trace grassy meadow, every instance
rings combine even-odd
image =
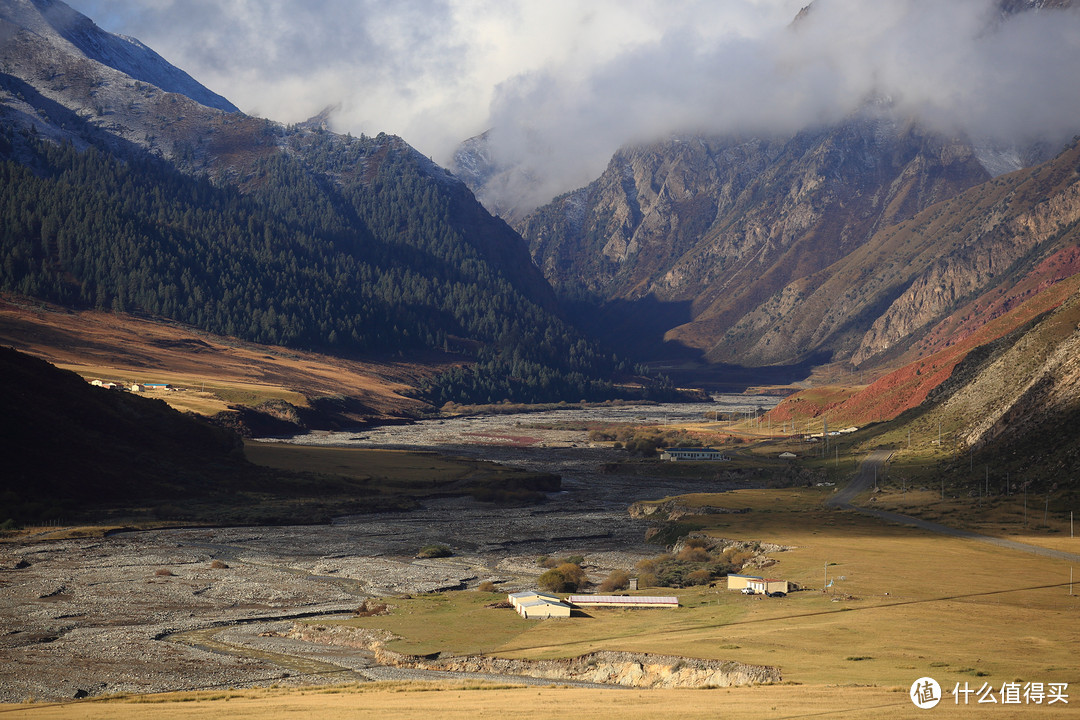
[[[745,596],[725,588],[643,589],[640,594],[678,593],[681,605],[677,610],[592,609],[568,620],[525,621],[511,610],[484,607],[505,595],[468,591],[386,599],[393,607],[391,614],[349,619],[348,624],[388,630],[400,637],[388,646],[402,652],[484,653],[510,657],[539,658],[569,657],[600,649],[672,654],[780,666],[784,677],[782,684],[741,688],[686,690],[595,690],[558,687],[518,687],[472,682],[373,684],[301,689],[273,688],[123,697],[75,703],[4,708],[13,715],[36,718],[375,717],[493,718],[523,712],[605,719],[647,712],[661,717],[704,718],[743,716],[758,718],[825,717],[862,718],[920,717],[906,693],[914,679],[933,676],[948,692],[957,682],[978,690],[985,682],[999,689],[1003,682],[1068,682],[1073,696],[1080,685],[1080,667],[1074,651],[1080,644],[1080,597],[1069,594],[1069,563],[886,523],[851,512],[824,510],[821,504],[832,488],[796,488],[682,496],[681,505],[750,508],[750,513],[695,516],[694,524],[712,536],[775,543],[788,546],[762,574],[795,582],[806,589],[781,598]],[[1060,717],[1076,705],[956,707],[948,694],[936,712],[959,717]]]
[[[546,658],[574,656],[600,649],[674,654],[780,666],[786,681],[809,685],[906,686],[926,674],[951,687],[956,682],[1079,681],[1080,666],[1074,654],[1080,640],[1080,596],[1070,596],[1068,563],[889,524],[851,512],[820,510],[822,488],[684,496],[682,503],[753,509],[751,513],[699,516],[696,523],[712,536],[765,541],[792,547],[771,557],[778,562],[761,573],[797,583],[807,589],[777,599],[741,595],[720,586],[679,589],[679,610],[591,609],[568,620],[524,621],[512,611],[483,608],[501,596],[471,591],[388,601],[397,606],[393,615],[349,620],[353,624],[389,630],[402,638],[389,646],[403,652],[487,653],[510,657]],[[833,586],[822,593],[826,573]],[[641,594],[673,591],[645,588]]]
[[[438,361],[418,362],[378,359],[353,360],[275,346],[259,345],[199,331],[178,323],[153,320],[122,313],[71,310],[0,293],[0,341],[86,378],[130,382],[168,382],[184,391],[154,394],[179,410],[212,416],[232,405],[256,406],[269,400],[283,400],[304,409],[316,398],[337,396],[347,387],[350,400],[366,409],[366,417],[411,417],[430,411],[429,405],[412,396],[411,388],[442,368]]]
[[[162,400],[178,411],[210,416],[228,410],[230,405],[244,405],[254,407],[268,401],[281,400],[298,407],[308,407],[308,400],[303,394],[275,385],[234,380],[227,381],[192,373],[145,371],[139,373],[130,369],[119,370],[109,366],[59,364],[58,367],[76,372],[88,380],[117,378],[129,382],[165,382],[178,389],[172,390],[152,390],[144,392],[145,396]]]
[[[377,683],[362,685],[297,690],[281,689],[232,690],[126,697],[107,700],[10,708],[12,717],[46,720],[77,717],[87,720],[120,720],[220,718],[271,720],[302,718],[341,720],[359,718],[437,718],[441,720],[494,720],[523,715],[596,719],[636,717],[677,718],[696,720],[736,717],[760,718],[839,717],[849,720],[873,720],[914,717],[917,711],[908,699],[906,688],[792,686],[785,685],[699,690],[664,690],[582,689],[553,686],[519,687],[472,683],[465,684]],[[1050,717],[1054,708],[1020,709],[993,714],[995,718]],[[978,717],[975,712],[963,716]]]

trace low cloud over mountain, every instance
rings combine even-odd
[[[534,204],[596,178],[618,146],[678,132],[787,132],[840,119],[872,97],[888,99],[897,113],[950,132],[964,132],[1005,146],[1043,139],[1059,144],[1073,134],[1068,121],[1080,114],[1080,13],[1058,0],[892,0],[870,3],[853,0],[816,0],[809,11],[799,13],[804,0],[655,3],[502,3],[490,5],[442,0],[412,3],[271,1],[256,4],[195,1],[146,4],[128,0],[77,0],[72,5],[98,19],[106,29],[136,36],[246,110],[285,121],[301,120],[333,104],[335,129],[356,132],[394,131],[445,165],[458,141],[490,129],[491,154],[500,166],[522,168],[529,182],[507,186],[506,193],[531,192]]]

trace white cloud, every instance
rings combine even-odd
[[[1004,139],[1063,138],[1073,135],[1080,116],[1080,11],[1039,11],[1003,20],[994,0],[816,0],[814,8],[794,29],[790,23],[806,0],[593,0],[589,2],[511,0],[71,0],[71,4],[110,31],[133,35],[248,112],[287,122],[305,119],[331,104],[340,107],[333,119],[339,131],[396,133],[445,164],[459,141],[494,126],[503,161],[522,163],[545,180],[544,193],[568,189],[596,176],[616,148],[627,141],[682,131],[747,132],[788,131],[842,117],[874,94],[890,97],[898,111],[942,128]]]

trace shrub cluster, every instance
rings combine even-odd
[[[584,587],[588,582],[585,572],[582,567],[583,560],[582,556],[573,556],[560,561],[547,557],[540,558],[539,563],[544,567],[550,568],[539,577],[537,582],[541,589],[559,593],[574,592]]]
[[[691,538],[683,543],[676,552],[642,560],[636,565],[640,587],[683,587],[707,584],[716,578],[741,570],[744,563],[756,554],[754,549],[731,546],[721,549],[710,549],[708,541],[700,538]]]
[[[353,611],[355,616],[360,617],[369,617],[388,613],[388,606],[384,603],[379,603],[366,600],[357,608]]]
[[[598,589],[602,592],[611,592],[617,590],[627,589],[629,585],[630,576],[628,572],[620,569],[616,569],[609,574],[607,578],[600,584]]]
[[[422,547],[418,552],[416,557],[421,559],[449,557],[453,554],[450,548],[444,545],[433,544]]]

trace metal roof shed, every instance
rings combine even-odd
[[[613,595],[570,595],[566,601],[574,605],[582,606],[631,607],[649,607],[654,608],[658,607],[675,608],[679,605],[678,598],[674,596],[635,596]]]
[[[517,606],[518,613],[525,619],[561,617],[570,617],[571,613],[571,607],[560,601],[551,601],[539,598],[523,601]]]

